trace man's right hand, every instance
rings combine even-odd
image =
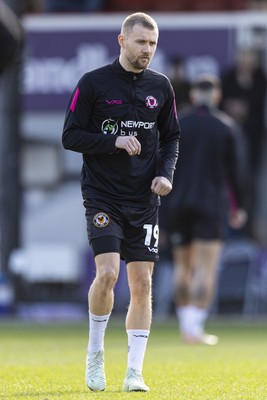
[[[243,227],[247,221],[247,214],[245,210],[241,209],[238,209],[230,211],[228,221],[229,219],[229,224],[231,228],[235,229],[239,229]]]
[[[129,155],[132,156],[139,155],[141,152],[141,145],[139,141],[133,136],[118,136],[115,143],[116,148],[126,150]]]

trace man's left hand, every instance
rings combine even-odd
[[[166,178],[164,177],[158,176],[154,178],[152,182],[151,187],[152,192],[160,196],[166,196],[172,189],[172,185],[170,181]]]

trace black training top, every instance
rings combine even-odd
[[[83,165],[81,177],[82,193],[84,198],[91,199],[103,199],[120,204],[146,206],[151,206],[159,204],[158,196],[151,192],[151,182],[155,176],[163,176],[172,181],[178,154],[180,129],[176,113],[175,101],[172,87],[167,77],[150,69],[145,70],[138,75],[124,70],[117,59],[113,63],[89,72],[83,75],[73,93],[66,115],[62,137],[63,147],[83,154]],[[118,135],[135,135],[142,147],[140,155],[131,157],[125,150],[115,148],[115,142]]]
[[[191,109],[184,115],[180,117],[181,132],[180,145],[180,153],[179,158],[174,176],[174,188],[169,199],[169,207],[175,210],[188,208],[202,211],[211,215],[221,215],[225,210],[226,202],[231,195],[232,206],[235,208],[241,207],[242,203],[240,185],[238,174],[238,158],[237,154],[238,132],[235,128],[234,121],[225,114],[217,110],[210,109],[205,106],[198,106]]]

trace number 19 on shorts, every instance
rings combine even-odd
[[[153,226],[152,224],[144,224],[143,227],[146,231],[145,242],[143,243],[147,246],[158,247],[159,233],[159,226],[157,225]]]

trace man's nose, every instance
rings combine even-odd
[[[149,53],[152,51],[152,47],[148,44],[145,44],[143,48],[143,51]]]

